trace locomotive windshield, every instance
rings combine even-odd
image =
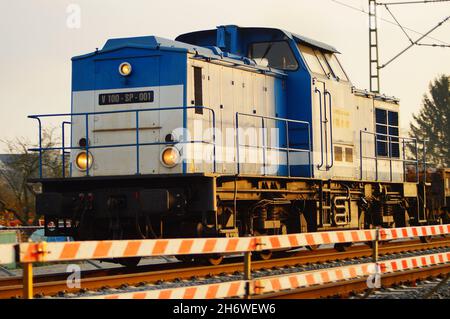
[[[254,43],[250,44],[248,57],[254,60],[257,64],[283,70],[296,70],[298,67],[298,63],[289,45],[286,41],[277,41],[275,42],[262,42]]]
[[[343,69],[334,53],[324,52],[320,50],[307,46],[300,44],[298,46],[304,59],[311,72],[315,73],[334,77],[344,81],[349,81]]]

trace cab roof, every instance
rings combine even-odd
[[[237,29],[238,31],[249,34],[253,33],[254,34],[278,34],[282,37],[294,40],[298,43],[303,43],[326,51],[334,53],[340,53],[337,49],[332,46],[322,42],[309,38],[305,36],[290,32],[283,29],[276,28],[262,27],[240,27],[236,25],[227,25],[225,26],[220,26],[215,29],[195,31],[179,35],[175,40],[188,43],[192,43],[192,39],[208,36],[208,35],[213,36],[217,35],[217,29],[223,27],[226,28],[232,27]]]

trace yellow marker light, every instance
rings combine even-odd
[[[93,158],[91,154],[89,152],[88,156],[87,154],[84,150],[83,152],[80,152],[76,157],[75,163],[78,169],[82,171],[85,171],[89,165],[89,169],[91,167],[93,162]]]
[[[172,147],[167,147],[162,151],[161,156],[161,161],[163,165],[170,168],[175,166],[179,163],[180,157],[179,151],[176,148]]]
[[[120,64],[119,68],[119,72],[122,76],[126,76],[130,75],[132,71],[132,67],[130,63],[126,62],[124,62]]]

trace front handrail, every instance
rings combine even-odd
[[[39,152],[39,177],[43,178],[43,169],[42,157],[44,151],[48,151],[57,150],[62,151],[63,162],[62,167],[63,171],[62,176],[65,177],[65,156],[66,150],[85,150],[87,155],[89,153],[89,149],[100,149],[126,147],[136,147],[136,175],[140,174],[140,159],[139,152],[141,146],[168,145],[201,143],[204,144],[213,144],[213,171],[216,172],[216,120],[215,111],[209,107],[199,106],[182,106],[180,107],[148,108],[146,109],[91,112],[67,113],[35,115],[30,115],[27,117],[38,121],[39,137],[39,147],[28,149],[31,151]],[[198,141],[194,140],[190,141],[185,140],[181,141],[163,142],[141,143],[139,133],[139,115],[141,112],[162,111],[196,109],[201,108],[211,112],[213,129],[212,143],[202,140]],[[135,113],[136,133],[136,143],[103,145],[89,145],[89,116],[109,114],[118,114],[121,113]],[[80,116],[85,117],[86,142],[86,146],[65,146],[64,137],[64,126],[67,124],[71,124],[71,122],[64,121],[62,125],[63,135],[62,147],[42,147],[42,118],[65,117],[63,116],[69,117]],[[89,176],[89,162],[86,168],[86,176]],[[89,161],[89,156],[87,156],[87,160]]]
[[[245,147],[263,149],[263,175],[266,176],[266,154],[267,150],[286,151],[287,155],[287,163],[288,177],[292,176],[290,172],[289,154],[292,150],[292,152],[308,153],[308,166],[310,170],[310,177],[312,177],[312,165],[311,152],[312,154],[311,145],[311,138],[310,123],[305,121],[282,118],[278,117],[264,116],[260,115],[236,112],[235,118],[236,122],[235,124],[236,132],[236,141],[237,173],[239,176],[240,172],[240,153],[239,151],[240,147]],[[262,123],[261,123],[263,131],[262,146],[254,145],[241,145],[239,141],[239,116],[244,116],[257,118],[261,119]],[[286,147],[274,147],[266,145],[266,137],[264,133],[265,125],[265,120],[270,120],[284,122],[286,131]],[[295,123],[305,125],[308,131],[308,149],[295,148],[291,148],[289,145],[289,123]]]
[[[67,125],[71,125],[71,122],[65,121],[63,121],[62,124],[62,149],[63,147],[62,156],[62,177],[65,178],[65,163],[66,159],[65,144],[65,126]]]

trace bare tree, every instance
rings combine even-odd
[[[32,184],[28,183],[30,179],[39,177],[39,154],[28,149],[36,147],[30,141],[24,138],[16,138],[12,140],[0,140],[6,147],[10,155],[8,160],[3,163],[3,167],[0,167],[0,211],[4,211],[11,212],[20,221],[22,225],[36,225],[40,217],[35,215],[35,198],[36,192]],[[47,177],[60,177],[62,174],[61,156],[59,151],[52,150],[42,151],[42,166],[43,174]],[[42,148],[48,148],[55,147],[59,142],[61,138],[54,136],[55,129],[50,129],[42,131]]]

